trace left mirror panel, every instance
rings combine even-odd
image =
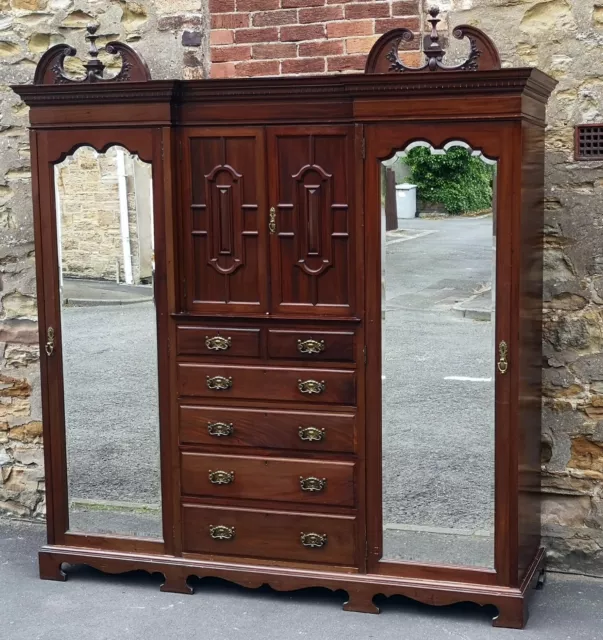
[[[156,314],[154,300],[153,192],[151,167],[121,147],[112,147],[103,154],[89,147],[82,147],[54,168],[60,281],[64,402],[68,479],[69,532],[162,538],[160,474],[157,345]]]

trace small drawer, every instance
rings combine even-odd
[[[355,333],[347,331],[308,331],[286,330],[268,330],[268,353],[270,358],[277,359],[299,359],[321,361],[339,361],[354,362]]]
[[[315,460],[302,460],[279,458],[235,456],[182,452],[181,457],[181,488],[183,495],[205,497],[217,497],[345,506],[351,507],[355,506],[354,475],[354,462],[330,462]]]
[[[240,357],[260,357],[260,329],[237,329],[180,325],[177,329],[178,355],[206,355]]]
[[[356,401],[356,383],[355,372],[348,370],[297,368],[253,367],[197,364],[193,363],[178,363],[178,390],[180,396],[225,399],[243,399],[273,401],[293,401],[315,403],[354,405]]]
[[[287,411],[278,411],[181,405],[179,411],[180,444],[249,447],[273,449],[351,453],[355,452],[355,415],[351,413],[318,413]]]
[[[183,524],[183,552],[231,556],[238,556],[352,566],[355,562],[355,546],[356,530],[354,517],[230,508],[184,504],[182,508]]]

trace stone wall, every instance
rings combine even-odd
[[[41,53],[54,44],[65,42],[75,46],[81,54],[85,54],[84,29],[89,22],[100,22],[101,43],[118,38],[133,45],[147,60],[154,78],[201,78],[207,75],[209,68],[208,13],[207,0],[148,0],[137,2],[121,0],[0,0],[0,513],[44,517],[42,456],[34,261],[29,148],[27,132],[28,110],[7,85],[31,82],[37,61]],[[72,63],[71,68],[76,72],[80,66]]]

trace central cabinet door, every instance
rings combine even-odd
[[[269,127],[268,132],[272,298],[272,312],[280,314],[292,314],[306,316],[349,316],[354,314],[355,298],[355,223],[353,171],[354,145],[354,126],[297,126],[293,127]]]
[[[184,163],[185,245],[186,265],[184,275],[185,305],[187,312],[259,313],[267,311],[267,221],[264,129],[260,128],[242,128],[188,129],[184,131],[183,149]]]

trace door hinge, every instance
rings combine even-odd
[[[365,345],[363,349],[364,362],[365,366],[367,363],[367,348]]]
[[[363,136],[361,143],[361,156],[363,160],[366,159],[366,138]]]

